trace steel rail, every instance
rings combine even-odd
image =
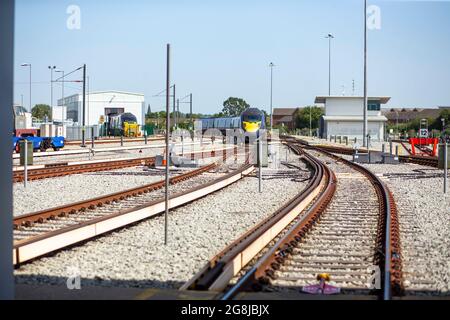
[[[393,294],[397,295],[401,295],[404,289],[403,282],[399,224],[398,218],[398,214],[394,198],[386,184],[382,182],[380,178],[371,171],[361,165],[340,157],[321,147],[312,147],[325,154],[354,168],[366,176],[374,186],[380,200],[380,211],[382,212],[380,223],[384,223],[384,227],[380,227],[378,231],[379,248],[383,250],[383,255],[378,258],[384,261],[384,270],[383,300],[390,300]]]
[[[412,163],[427,166],[434,167],[438,167],[438,158],[429,156],[411,155],[400,155],[399,160],[404,163]],[[305,148],[314,148],[316,147],[329,152],[339,154],[348,155],[352,155],[355,150],[351,148],[328,146],[321,145],[315,146],[309,145],[305,145]],[[358,149],[358,153],[367,153],[367,150],[363,149]],[[307,144],[306,140],[301,142]]]
[[[305,154],[305,160],[312,169],[313,173],[307,186],[293,199],[283,206],[272,215],[255,226],[242,235],[216,255],[192,278],[181,287],[180,290],[213,290],[218,291],[223,290],[231,278],[253,258],[263,248],[295,219],[313,200],[320,192],[329,177],[325,173],[322,165],[315,161],[309,156]]]
[[[392,297],[392,293],[401,294],[403,288],[401,267],[402,269],[401,259],[399,231],[397,212],[392,194],[383,182],[374,174],[362,166],[351,162],[322,149],[306,145],[301,141],[296,140],[305,147],[315,149],[327,155],[352,167],[366,176],[375,188],[379,199],[380,217],[378,222],[377,239],[377,253],[373,260],[383,269],[383,279],[382,298],[389,301]],[[333,196],[336,186],[334,173],[329,170],[327,166],[322,164],[332,177],[328,180],[335,182],[328,184],[327,188],[300,219],[269,249],[233,287],[225,292],[221,299],[226,300],[234,297],[239,292],[251,287],[258,287],[260,283],[266,284],[270,282],[269,279],[284,261],[286,256],[290,255],[295,247],[321,213],[327,207]],[[295,146],[290,145],[295,151],[300,152]]]
[[[96,218],[73,225],[21,240],[15,242],[13,246],[13,259],[15,265],[19,265],[22,263],[50,253],[76,244],[97,237],[102,234],[112,231],[151,217],[161,214],[164,210],[164,199],[160,198],[143,205],[136,206],[135,208],[127,209],[111,214]],[[202,185],[190,189],[186,191],[177,193],[171,196],[170,207],[175,208],[198,199],[232,184],[244,177],[254,170],[253,166],[249,164],[244,164],[238,169],[219,178]],[[209,165],[201,169],[204,171],[211,169],[213,165]],[[160,184],[164,184],[163,180]]]
[[[143,158],[125,159],[101,161],[102,162],[93,162],[73,164],[63,163],[45,165],[45,168],[28,169],[28,180],[35,180],[58,177],[75,174],[112,170],[143,165],[155,165],[155,157],[145,157]],[[228,149],[203,151],[199,152],[186,153],[185,156],[191,158],[191,160],[197,158],[204,159],[208,157],[215,157],[218,155],[223,154],[223,159],[226,159],[227,150],[228,151],[232,150],[229,147]],[[13,182],[22,182],[24,178],[24,170],[18,170],[13,172]]]
[[[316,220],[319,219],[321,212],[326,208],[333,197],[336,189],[336,178],[333,172],[325,165],[314,157],[304,153],[305,156],[321,171],[327,181],[320,194],[317,198],[301,217],[288,230],[251,268],[247,273],[221,297],[221,300],[228,300],[232,298],[239,292],[251,287],[258,288],[260,282],[266,283],[269,281],[265,276],[272,276],[271,268],[277,269],[279,264],[284,262],[284,254],[288,255],[292,252],[292,248],[296,246],[303,236],[313,225]],[[295,146],[289,144],[287,145],[297,153],[303,152]]]
[[[16,229],[22,226],[30,226],[35,223],[42,223],[48,219],[53,219],[60,216],[62,217],[67,215],[76,213],[78,211],[83,211],[108,204],[114,201],[122,200],[128,197],[150,192],[164,187],[164,181],[161,180],[156,182],[122,191],[90,199],[40,211],[18,216],[14,218],[13,223]],[[213,169],[218,165],[214,163],[183,174],[171,178],[169,183],[175,184],[186,180]]]

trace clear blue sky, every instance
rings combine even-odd
[[[51,64],[68,72],[83,64],[87,64],[91,91],[116,90],[144,93],[153,110],[163,110],[165,98],[152,98],[165,87],[165,45],[169,42],[172,46],[172,78],[177,86],[177,95],[182,97],[191,92],[194,94],[194,112],[212,113],[220,111],[223,101],[230,96],[243,97],[253,106],[269,110],[270,71],[268,64],[274,61],[274,107],[291,107],[313,104],[315,95],[328,94],[328,41],[323,37],[330,32],[335,36],[332,45],[332,94],[341,94],[343,84],[347,95],[352,93],[352,79],[356,80],[356,94],[362,94],[363,62],[363,0],[294,0],[290,1],[238,0],[216,1],[120,0],[16,0],[15,64],[15,101],[20,103],[22,93],[28,107],[28,69],[19,65],[24,62],[33,63],[33,104],[50,102],[50,73],[47,66]],[[387,95],[393,97],[388,107],[431,107],[450,104],[450,1],[381,1],[368,1],[381,8],[381,29],[368,31],[369,95]],[[81,30],[69,30],[66,26],[67,6],[77,4],[81,10]],[[80,84],[67,84],[66,94],[80,92]],[[54,87],[55,100],[61,96],[61,88],[57,83]],[[187,112],[188,104],[183,104],[182,109]]]

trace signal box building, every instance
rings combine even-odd
[[[86,126],[97,125],[103,123],[108,115],[114,115],[127,112],[136,116],[138,124],[145,124],[145,100],[143,94],[115,91],[103,91],[99,92],[92,92],[86,95],[85,109],[86,113],[85,122]],[[83,115],[83,94],[76,94],[58,100],[58,106],[66,106],[66,120],[71,120],[79,125],[82,125]]]
[[[350,140],[355,138],[359,139],[363,139],[363,112],[364,98],[353,96],[318,96],[315,100],[315,104],[324,104],[325,108],[324,115],[321,119],[320,128],[320,136],[327,139],[331,136],[348,136]],[[388,103],[391,97],[369,97],[367,111],[368,126],[367,130],[372,140],[380,141],[384,140],[387,118],[381,114],[381,105]]]

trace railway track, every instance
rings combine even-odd
[[[155,162],[155,157],[145,157],[147,158],[126,159],[84,163],[80,164],[69,165],[68,163],[62,163],[47,165],[44,168],[28,169],[28,181],[59,177],[68,175],[102,171],[118,169],[143,165],[153,165]],[[13,183],[22,182],[24,179],[24,170],[18,170],[13,172]]]
[[[121,139],[99,139],[94,141],[95,144],[104,144],[121,143]],[[124,144],[125,143],[130,142],[144,142],[146,138],[142,137],[140,138],[127,138],[123,139]],[[71,141],[67,141],[66,140],[65,145],[81,145],[82,141],[73,140]],[[149,137],[148,136],[147,141],[162,141],[166,138],[162,137],[157,137],[155,138]],[[90,139],[85,141],[85,144],[90,144],[91,140]]]
[[[437,157],[426,156],[412,155],[400,155],[399,160],[404,163],[412,163],[432,167],[438,167],[438,161]],[[318,146],[322,150],[337,154],[350,155],[354,154],[354,149],[350,148],[339,147],[331,146],[324,146],[320,145],[322,146]],[[367,150],[363,149],[358,149],[358,153],[367,153]],[[307,148],[315,148],[312,146],[304,146]],[[377,151],[372,151],[375,152]]]
[[[119,169],[143,165],[148,166],[155,164],[155,157],[144,157],[146,158],[125,159],[90,162],[77,164],[59,163],[46,165],[42,168],[30,169],[28,171],[28,181],[59,177],[69,175]],[[186,154],[185,156],[194,159],[195,157],[200,158],[214,157],[222,153],[224,158],[226,157],[226,150],[219,151],[209,151]],[[24,178],[24,170],[17,170],[13,172],[13,183],[23,182]]]
[[[306,189],[299,193],[295,199],[281,208],[271,217],[247,232],[212,259],[181,289],[209,290],[222,292],[221,299],[231,299],[239,292],[258,290],[275,291],[283,289],[298,291],[302,286],[317,283],[316,276],[322,273],[329,273],[334,284],[341,288],[341,294],[376,294],[385,299],[390,299],[393,294],[400,294],[402,289],[401,259],[396,208],[392,195],[382,182],[368,170],[323,150],[304,152],[297,141],[289,140],[288,144],[296,153],[301,154],[311,167],[313,172],[310,183]],[[329,159],[325,162],[333,165],[334,172],[316,156],[319,151]],[[378,279],[373,290],[367,290],[367,284]],[[361,191],[365,192],[363,198]]]
[[[165,205],[162,190],[164,186],[164,180],[144,186],[60,207],[20,216],[14,219],[14,233],[13,256],[14,265],[18,266],[22,263],[50,253],[96,237],[100,235],[129,225],[164,212]],[[171,184],[181,185],[181,191],[170,195],[169,207],[173,208],[195,200],[229,185],[245,176],[253,170],[253,166],[245,164],[228,173],[221,173],[218,179],[216,173],[205,177],[210,171],[219,168],[214,163],[175,177],[171,178]],[[192,178],[202,176],[196,180]]]

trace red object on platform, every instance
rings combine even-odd
[[[409,142],[411,145],[411,151],[413,155],[416,155],[416,151],[415,146],[417,145],[422,146],[426,146],[433,145],[433,148],[431,152],[427,152],[429,155],[435,157],[437,153],[437,146],[439,141],[438,138],[409,138]]]

